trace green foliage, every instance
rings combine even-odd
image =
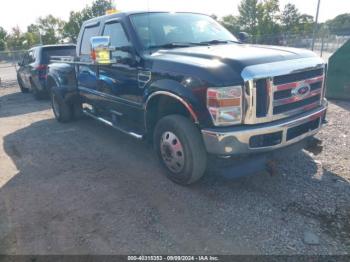
[[[258,4],[258,21],[257,40],[261,43],[267,43],[272,44],[277,41],[276,36],[280,31],[280,26],[279,22],[280,18],[279,11],[280,11],[279,6],[279,0],[264,0]]]
[[[106,11],[113,8],[110,1],[106,0],[97,0],[92,3],[92,6],[86,6],[82,11],[78,12],[71,12],[70,14],[69,21],[64,25],[63,30],[63,36],[68,39],[72,42],[76,42],[80,29],[81,26],[83,22],[94,17],[105,15]]]
[[[26,42],[24,36],[24,34],[20,31],[19,27],[14,27],[10,33],[10,34],[7,39],[7,45],[10,50],[20,50],[26,47]]]
[[[284,8],[281,15],[281,23],[284,28],[287,32],[295,32],[295,31],[298,26],[300,22],[300,14],[298,10],[294,4],[292,4],[288,3]]]
[[[5,50],[6,44],[7,33],[1,26],[0,29],[0,51],[1,51]]]
[[[240,32],[240,28],[239,19],[238,17],[232,15],[228,15],[228,16],[223,17],[220,21],[222,25],[226,27],[230,32],[236,35]]]
[[[287,34],[302,34],[306,35],[311,34],[312,30],[313,30],[314,22],[313,16],[312,16],[305,14],[301,14],[298,10],[295,5],[291,4],[287,4],[284,9],[281,15],[281,21],[283,28],[284,33]]]
[[[61,19],[53,17],[52,15],[48,15],[47,17],[41,18],[41,17],[38,19],[37,26],[41,35],[42,40],[42,44],[56,44],[60,42],[61,42],[64,24],[64,23]]]
[[[55,44],[67,41],[76,42],[77,37],[83,22],[94,17],[100,16],[105,14],[106,10],[113,8],[110,1],[106,0],[95,0],[91,6],[87,6],[80,11],[76,12],[71,12],[68,22],[65,22],[51,15],[44,17],[40,17],[35,24],[32,24],[27,27],[27,32],[22,33],[18,27],[12,29],[9,35],[0,27],[0,50],[5,49],[5,41],[7,44],[9,50],[17,50],[26,49],[39,44]]]
[[[332,20],[327,21],[326,24],[328,27],[331,33],[339,35],[343,35],[350,34],[350,13],[346,13],[336,17]]]
[[[282,11],[279,7],[279,0],[242,0],[238,7],[239,12],[239,16],[228,15],[219,20],[225,27],[234,34],[244,31],[250,34],[253,42],[271,44],[275,44],[291,35],[309,35],[313,32],[314,20],[312,16],[305,14],[301,14],[294,4],[287,4]],[[26,32],[21,32],[18,27],[14,28],[9,34],[0,26],[0,50],[9,49],[13,50],[20,49],[26,49],[34,45],[41,44],[56,44],[62,42],[76,42],[82,23],[87,20],[99,16],[104,15],[108,9],[114,8],[109,0],[95,0],[90,6],[86,6],[80,11],[71,11],[69,21],[65,22],[51,15],[39,18],[37,23],[29,25]],[[319,26],[320,35],[329,33],[341,35],[342,34],[350,34],[350,14],[338,15],[335,19],[326,22],[324,27]],[[213,14],[212,17],[216,20],[218,20],[217,16]]]
[[[258,17],[259,15],[258,0],[242,0],[239,6],[238,5],[239,15],[238,20],[241,27],[241,29],[254,36],[257,34],[258,30]]]
[[[64,37],[69,39],[72,42],[76,42],[79,31],[82,24],[87,18],[83,12],[73,12],[73,10],[70,14],[69,21],[65,23],[64,27],[63,34]]]
[[[282,11],[280,8],[279,0],[242,0],[238,8],[239,12],[238,16],[231,15],[223,17],[220,21],[228,30],[235,34],[236,34],[240,31],[244,31],[251,35],[253,42],[269,44],[278,44],[286,35],[303,34],[308,35],[312,33],[314,22],[314,20],[312,16],[300,13],[294,4],[287,4]]]

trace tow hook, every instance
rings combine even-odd
[[[322,140],[321,142],[321,140],[314,137],[312,137],[307,143],[306,147],[304,149],[309,152],[315,155],[319,155],[323,150]]]

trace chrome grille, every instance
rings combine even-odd
[[[323,82],[324,80],[324,73],[323,69],[319,69],[315,70],[307,71],[295,74],[275,77],[273,80],[273,115],[286,114],[294,114],[300,111],[308,110],[319,106],[321,102]]]
[[[245,68],[242,72],[242,77],[245,81],[244,116],[244,124],[255,124],[271,122],[299,114],[311,109],[319,107],[323,102],[323,89],[326,63],[319,57],[309,57],[311,58],[294,59],[296,60],[274,62],[267,64],[254,65]]]

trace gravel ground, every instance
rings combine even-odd
[[[137,141],[89,119],[67,124],[60,124],[55,121],[47,101],[35,101],[30,94],[20,94],[17,86],[0,88],[0,253],[13,254],[128,254],[132,253],[203,254],[350,254],[350,133],[350,102],[331,102],[329,113],[329,124],[318,136],[324,143],[324,151],[316,156],[303,150],[278,161],[275,175],[262,172],[249,177],[230,179],[209,173],[197,184],[191,187],[182,187],[174,184],[164,177],[152,150],[147,144]]]

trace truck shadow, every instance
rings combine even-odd
[[[42,120],[4,137],[4,149],[18,171],[2,169],[0,191],[0,253],[38,253],[43,254],[56,253],[104,253],[151,252],[169,253],[174,252],[190,253],[203,252],[201,241],[195,241],[211,232],[211,238],[206,244],[208,253],[258,252],[263,247],[256,247],[256,243],[263,243],[267,233],[266,228],[276,227],[276,222],[289,216],[302,216],[317,220],[334,233],[334,238],[338,238],[337,232],[347,228],[349,222],[339,203],[345,200],[349,203],[350,183],[339,176],[319,167],[306,152],[299,152],[277,163],[277,173],[273,176],[263,173],[237,179],[230,179],[209,173],[196,185],[189,187],[181,187],[174,184],[162,175],[163,171],[154,156],[152,148],[91,120],[85,120],[63,125],[51,120]],[[296,221],[288,220],[288,227],[301,227],[295,217]],[[246,242],[238,242],[242,234],[246,236]],[[324,208],[325,203],[334,203]],[[151,244],[144,245],[145,240]],[[338,226],[331,226],[333,222]]]
[[[12,93],[6,95],[0,96],[0,117],[9,117],[19,115],[36,112],[46,110],[50,108],[50,104],[49,101],[36,101],[32,94],[24,94],[20,92]]]

